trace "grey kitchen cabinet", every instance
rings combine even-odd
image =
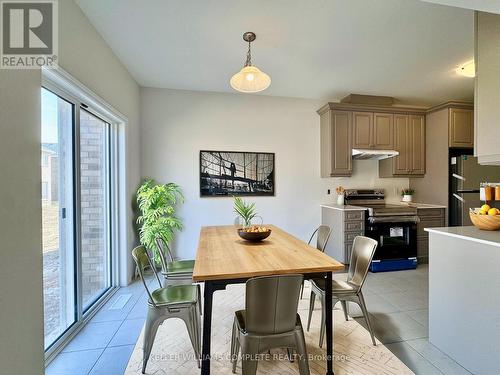
[[[355,237],[360,235],[364,235],[365,225],[365,209],[360,209],[348,210],[336,209],[322,206],[322,225],[328,225],[332,230],[330,239],[325,250],[326,253],[330,256],[344,264],[349,264],[351,255],[353,242]]]
[[[357,112],[353,112],[353,148],[360,149],[392,149],[394,146],[393,114],[389,113]]]
[[[472,109],[453,108],[449,108],[449,147],[468,148],[474,148],[474,134],[473,111]]]
[[[428,232],[425,232],[425,228],[441,227],[445,227],[445,208],[417,208],[417,214],[420,220],[417,226],[417,259],[419,264],[428,263],[429,255],[428,248],[429,250],[429,239]]]
[[[353,112],[352,116],[353,120],[353,148],[364,149],[371,148],[373,143],[373,113],[367,112]]]
[[[394,114],[394,149],[399,152],[398,156],[379,161],[379,177],[421,177],[425,175],[426,165],[425,140],[425,116],[421,114]]]
[[[474,58],[476,71],[474,101],[475,129],[474,128],[475,138],[474,153],[478,158],[479,164],[490,165],[500,165],[500,148],[499,144],[500,134],[500,126],[498,125],[500,117],[500,42],[500,15],[483,12],[475,12],[475,29]]]
[[[352,113],[348,111],[333,110],[324,107],[317,112],[320,114],[320,145],[321,177],[351,176],[352,172]]]

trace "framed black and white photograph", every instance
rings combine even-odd
[[[275,180],[274,176],[275,166],[275,153],[270,153],[219,151],[212,151],[202,150],[200,153],[200,192],[201,196],[273,196],[275,193]]]

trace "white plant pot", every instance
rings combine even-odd
[[[403,195],[402,201],[405,202],[412,202],[412,195]]]
[[[337,204],[340,205],[344,205],[345,203],[344,194],[340,194],[338,195],[337,196]]]

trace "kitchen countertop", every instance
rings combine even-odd
[[[321,207],[333,209],[343,211],[365,211],[367,208],[357,206],[349,205],[340,205],[332,203],[330,204],[322,204]]]
[[[409,203],[401,202],[401,205],[405,205],[411,207],[415,207],[418,209],[433,209],[440,208],[438,209],[447,208],[446,206],[442,205],[429,204],[414,202]]]
[[[451,227],[429,228],[425,228],[425,231],[431,233],[435,233],[443,235],[462,239],[481,243],[498,247],[500,247],[500,231],[489,231],[481,230],[473,226],[462,226],[458,227]]]

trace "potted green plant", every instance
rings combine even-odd
[[[234,197],[234,212],[242,219],[244,227],[250,227],[252,224],[252,219],[257,216],[256,208],[255,207],[255,203],[248,203],[244,201],[241,197]]]
[[[412,202],[412,197],[415,192],[415,190],[410,188],[403,188],[401,191],[402,201],[405,202]]]
[[[177,203],[185,201],[180,187],[174,183],[160,184],[156,183],[153,179],[146,179],[137,190],[137,201],[140,212],[137,222],[140,226],[139,233],[140,243],[153,252],[155,262],[157,265],[161,264],[159,250],[156,243],[157,238],[163,239],[165,243],[169,243],[173,240],[175,231],[182,229],[182,222],[175,214],[175,208]]]

